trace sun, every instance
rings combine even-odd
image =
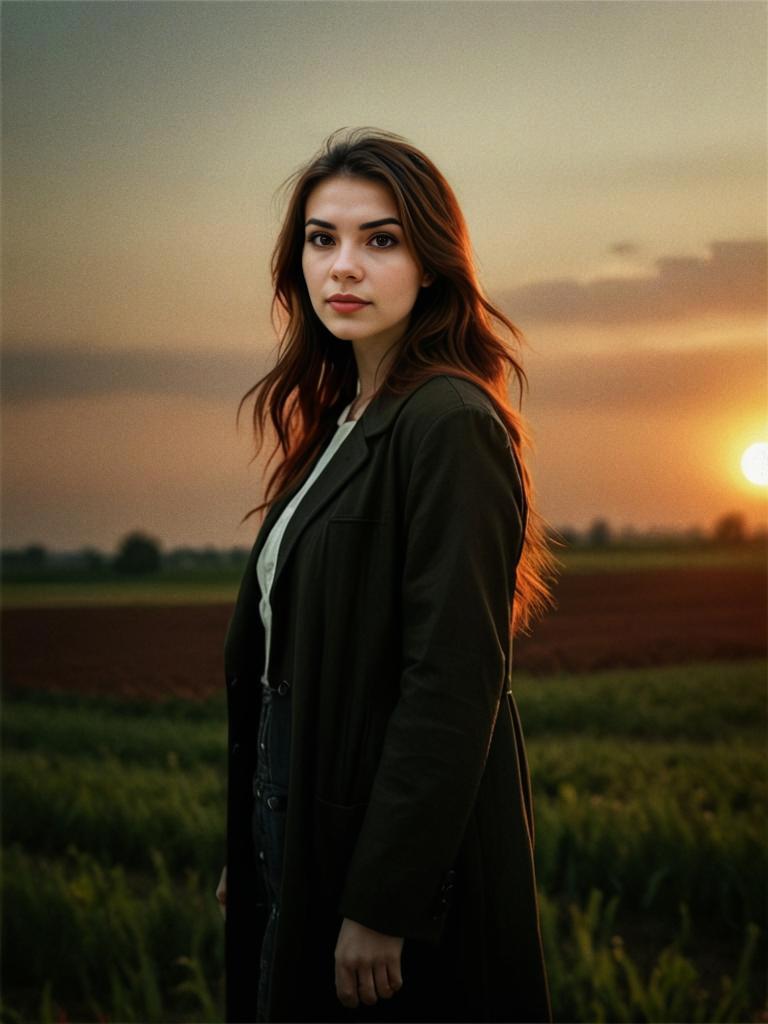
[[[756,442],[749,446],[741,456],[741,469],[746,479],[757,485],[768,486],[768,442]]]

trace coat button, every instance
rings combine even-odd
[[[264,850],[260,850],[258,855],[260,860],[264,862],[266,858]]]
[[[283,679],[280,683],[278,687],[278,692],[281,696],[286,694],[290,688],[290,684],[288,680]]]
[[[270,809],[275,810],[282,809],[283,801],[281,797],[277,796],[270,796],[267,800],[267,804]]]

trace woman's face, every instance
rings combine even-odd
[[[404,334],[420,288],[432,282],[432,276],[424,273],[406,242],[394,198],[387,185],[359,177],[336,176],[325,179],[313,188],[306,200],[304,218],[305,223],[302,267],[312,306],[320,319],[334,336],[353,342],[361,352],[381,355]],[[355,296],[367,302],[362,308],[351,305],[335,307],[328,301],[337,293]]]

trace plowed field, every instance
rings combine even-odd
[[[565,575],[557,586],[558,607],[536,625],[530,637],[518,637],[515,642],[515,668],[537,673],[679,663],[696,660],[749,658],[766,655],[767,577],[762,571],[723,568],[652,570]],[[108,606],[92,608],[11,608],[2,611],[2,666],[4,691],[28,688],[149,698],[206,697],[223,688],[223,644],[232,605],[228,604],[171,606]]]

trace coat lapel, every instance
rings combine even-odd
[[[352,430],[306,493],[291,517],[281,540],[272,586],[272,594],[276,592],[285,567],[297,542],[308,525],[322,510],[369,458],[370,449],[361,428],[362,419]]]
[[[357,425],[350,433],[306,493],[291,518],[281,540],[272,588],[274,594],[290,555],[303,532],[354,474],[358,472],[370,456],[370,438],[386,429],[398,408],[408,396],[382,392],[364,411]],[[279,501],[273,504],[264,520],[257,539],[251,572],[255,574],[256,561],[270,531],[289,502],[303,485],[303,480]],[[335,421],[330,437],[336,432]]]
[[[358,472],[370,457],[370,439],[387,429],[400,407],[412,394],[397,395],[384,390],[365,409],[358,423],[305,494],[290,520],[281,540],[270,596],[273,600],[290,555],[304,531],[354,474]],[[247,561],[225,644],[227,671],[236,671],[248,662],[251,653],[256,654],[251,645],[254,616],[258,620],[260,594],[256,570],[259,555],[271,530],[290,501],[304,484],[302,479],[268,509]],[[334,420],[328,443],[337,428]]]
[[[297,542],[309,524],[342,488],[352,476],[360,470],[370,456],[370,439],[388,428],[398,409],[411,394],[396,395],[384,390],[365,409],[356,427],[352,430],[304,496],[290,520],[281,540],[272,588],[274,594],[285,566]],[[270,515],[266,517],[259,547],[263,546],[267,533],[289,501],[289,496],[285,502],[280,502],[274,518]],[[291,497],[303,485],[299,484],[299,488],[292,490]]]

